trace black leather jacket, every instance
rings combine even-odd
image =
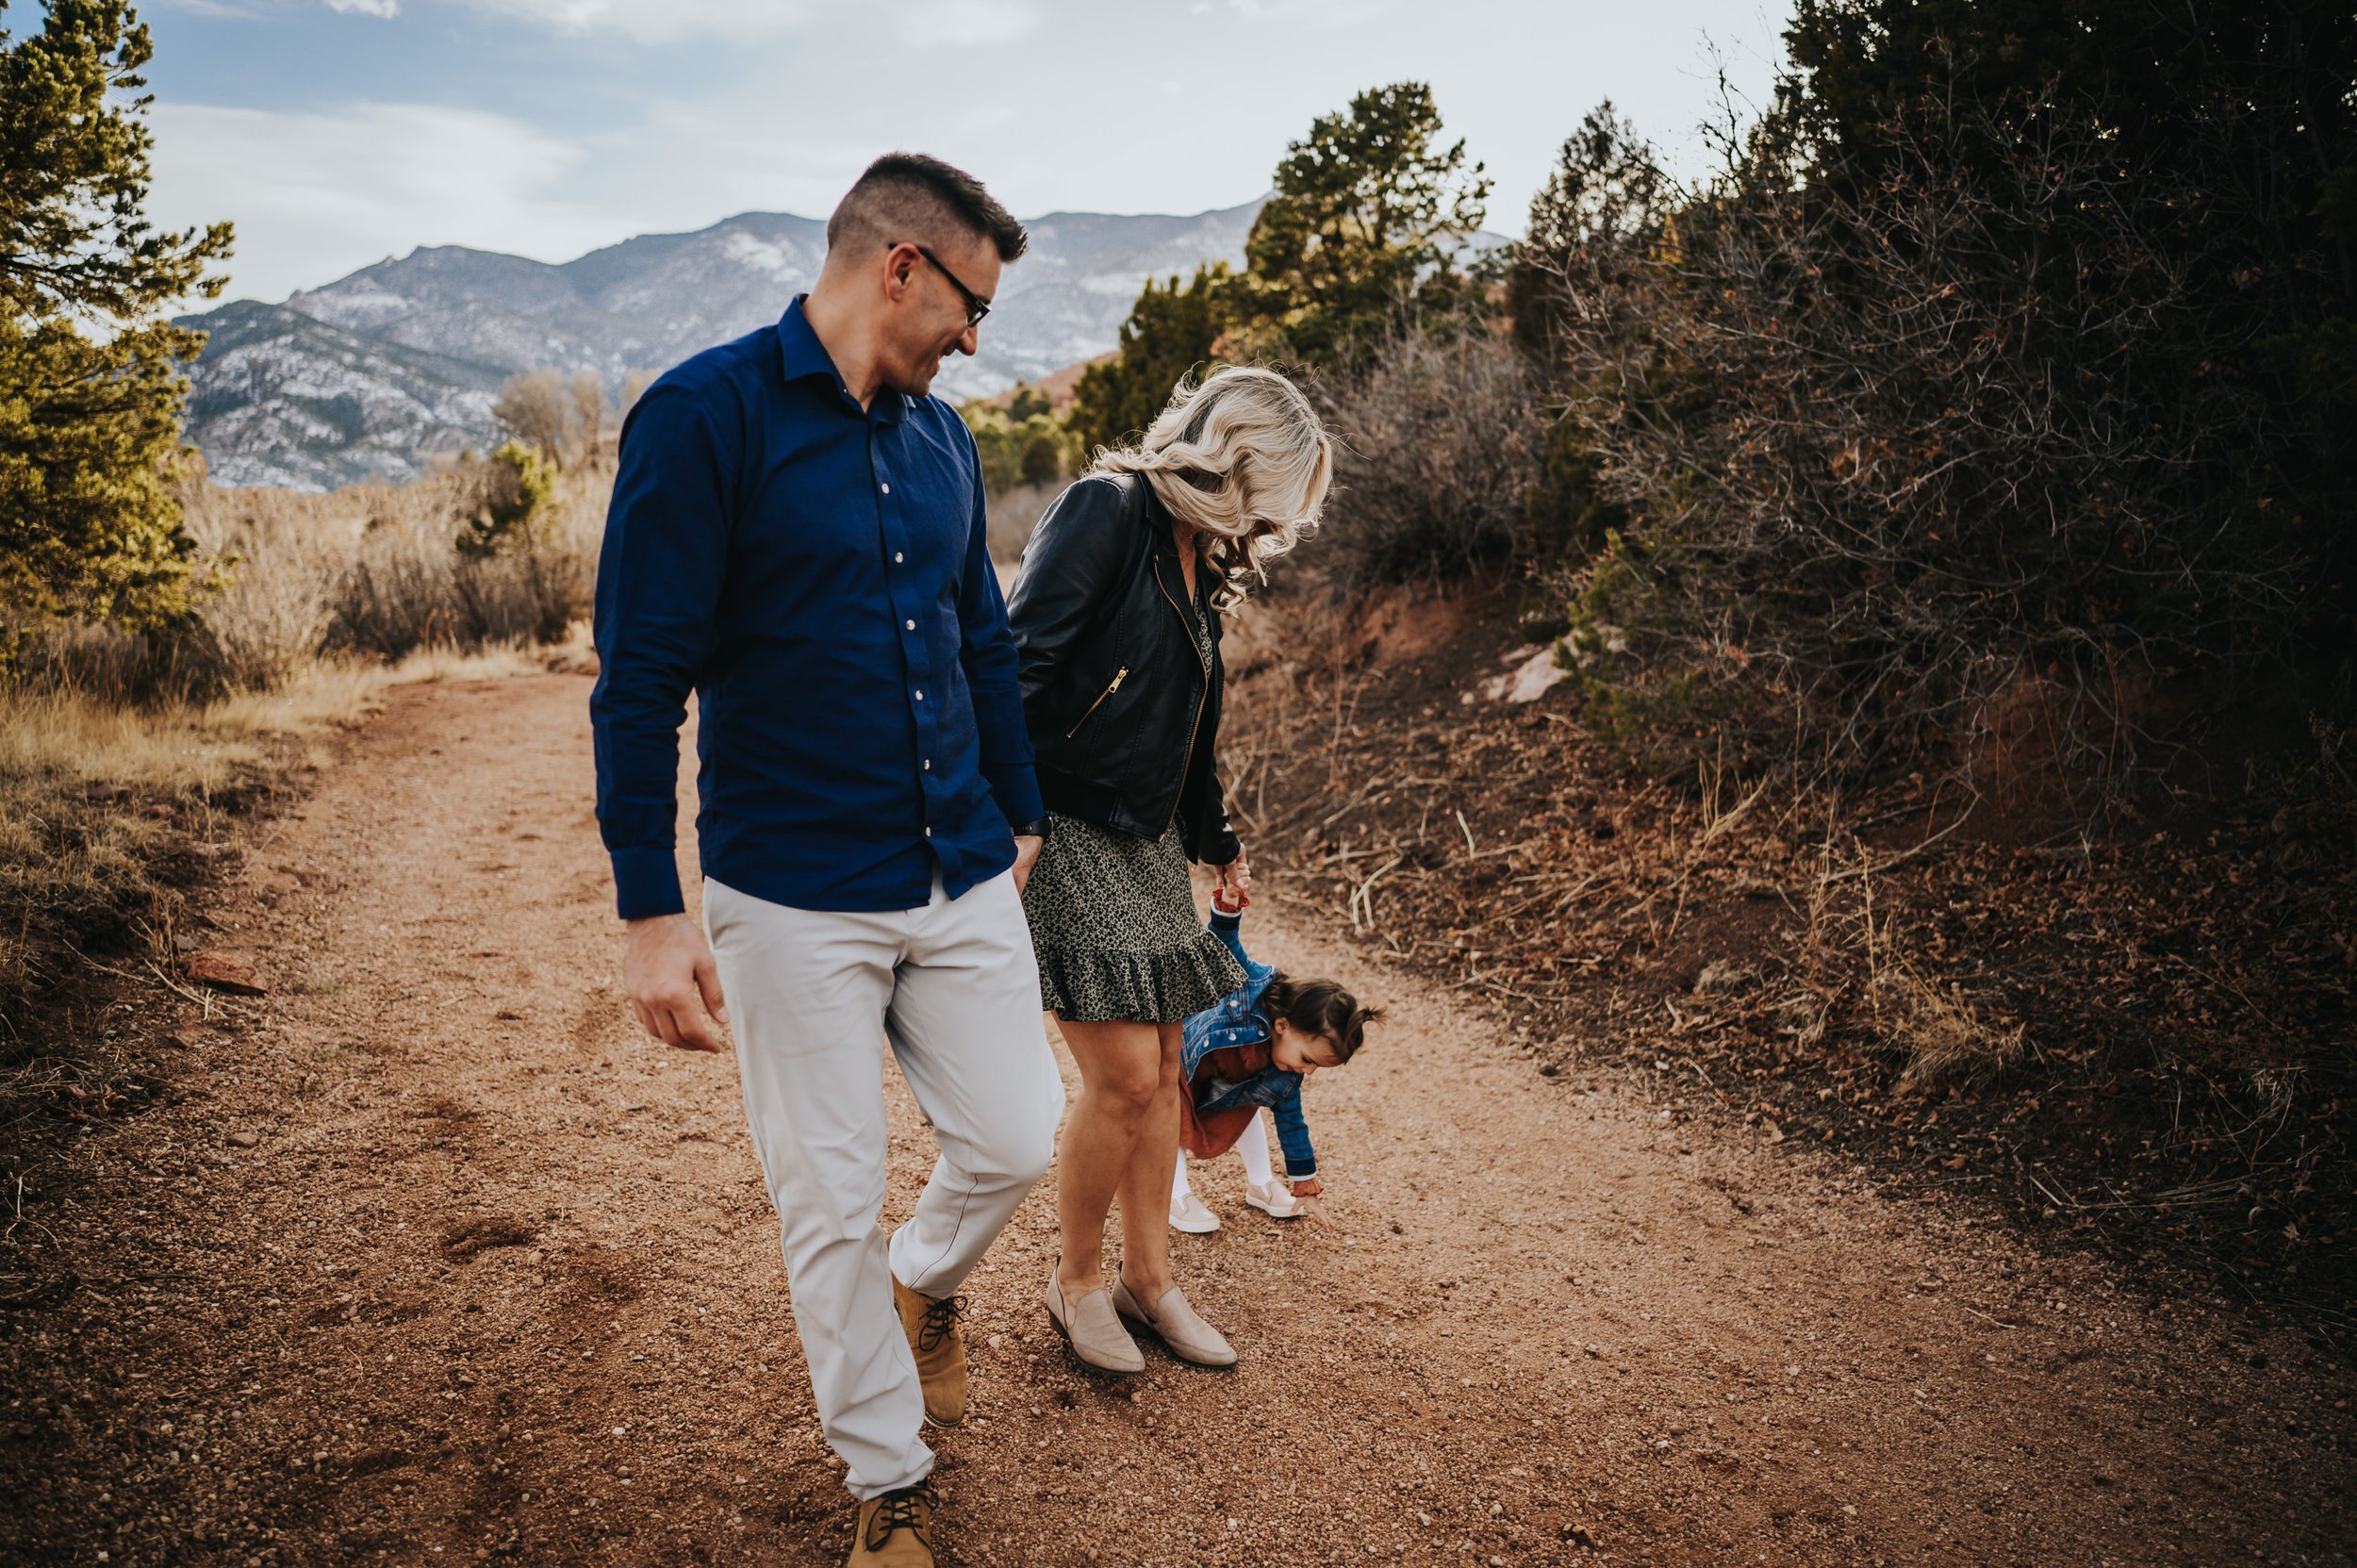
[[[1091,475],[1073,484],[1050,505],[1023,553],[1007,608],[1019,656],[1019,683],[1043,799],[1053,812],[1143,837],[1159,838],[1175,820],[1191,859],[1224,866],[1239,854],[1213,762],[1223,690],[1219,618],[1208,605],[1211,576],[1199,569],[1197,612],[1209,619],[1212,658],[1206,668],[1182,607],[1186,590],[1169,514],[1140,476]]]

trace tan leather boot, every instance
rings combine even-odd
[[[915,1486],[897,1490],[860,1503],[854,1542],[846,1568],[933,1568],[935,1559],[930,1542],[935,1498],[930,1484],[921,1482]]]
[[[958,1295],[934,1300],[902,1285],[896,1278],[893,1284],[896,1306],[915,1358],[921,1383],[925,1416],[929,1421],[947,1428],[961,1425],[966,1411],[969,1380],[965,1347],[959,1320],[966,1308],[966,1298]]]

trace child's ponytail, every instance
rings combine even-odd
[[[1384,1016],[1380,1009],[1362,1007],[1349,990],[1332,980],[1296,981],[1280,972],[1271,978],[1261,997],[1261,1007],[1269,1019],[1283,1018],[1293,1029],[1334,1040],[1338,1061],[1347,1063],[1362,1043],[1365,1026]]]

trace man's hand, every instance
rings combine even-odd
[[[1045,841],[1043,837],[1032,835],[1017,835],[1014,840],[1017,852],[1013,871],[1016,892],[1020,895],[1026,890],[1029,877],[1042,850]]]
[[[713,1052],[724,1049],[719,1034],[703,1021],[703,1013],[721,1025],[728,1019],[715,961],[702,932],[684,913],[629,921],[624,960],[624,982],[639,1022],[651,1035],[676,1048]]]

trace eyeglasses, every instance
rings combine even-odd
[[[992,302],[972,290],[925,246],[917,244],[912,247],[953,286],[963,297],[966,309],[966,323],[969,328],[978,325],[992,310]],[[900,242],[895,241],[887,248],[897,248]]]

